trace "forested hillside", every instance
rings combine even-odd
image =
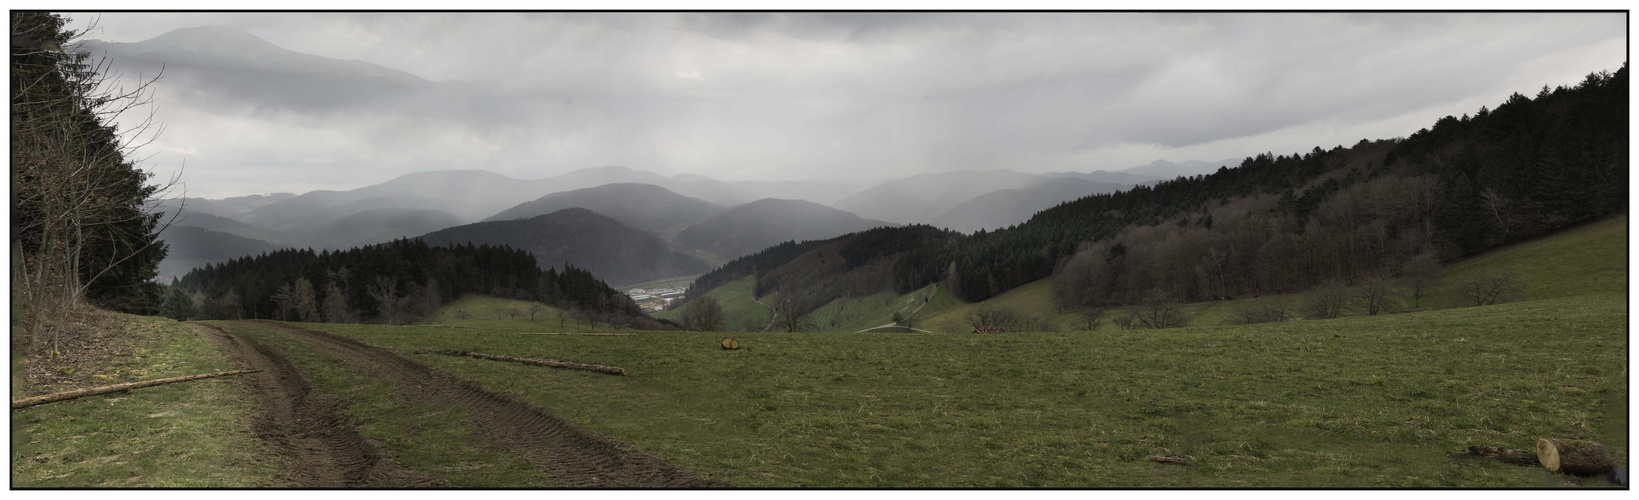
[[[1283,157],[1261,156],[1215,174],[1157,185],[1146,197],[1078,200],[1037,216],[1043,224],[1093,227],[1089,243],[1060,268],[1054,291],[1062,307],[1130,303],[1146,300],[1206,300],[1248,293],[1285,292],[1326,284],[1352,284],[1404,275],[1410,263],[1453,259],[1617,212],[1627,207],[1627,67],[1613,74],[1595,73],[1573,88],[1543,89],[1535,99],[1516,94],[1494,110],[1482,108],[1473,116],[1447,117],[1403,140],[1362,142],[1354,147]],[[984,297],[993,292],[980,281],[998,274],[974,264],[964,268],[958,290],[964,297]],[[1097,215],[1114,207],[1127,207],[1126,226],[1108,225],[1123,218]],[[1015,284],[1003,271],[999,285]]]
[[[80,305],[83,301],[122,312],[153,313],[161,302],[161,286],[150,282],[167,249],[155,239],[163,215],[149,210],[147,201],[161,191],[135,163],[135,146],[146,140],[147,129],[118,130],[109,120],[125,111],[140,113],[150,95],[148,88],[110,90],[94,61],[86,54],[62,50],[80,36],[65,27],[66,19],[50,13],[16,11],[11,14],[11,121],[13,298],[26,328],[42,327],[42,313]]]
[[[1405,139],[1362,140],[1354,145],[1287,155],[1261,154],[1211,174],[1177,178],[1113,193],[1088,196],[1044,210],[1022,225],[960,237],[902,240],[877,257],[894,259],[890,265],[868,259],[839,263],[824,259],[825,246],[849,244],[858,234],[822,242],[786,243],[732,262],[696,281],[691,297],[739,277],[758,275],[758,294],[774,291],[765,278],[813,275],[776,270],[797,261],[837,273],[831,280],[868,264],[892,271],[893,280],[874,285],[903,292],[943,279],[957,296],[972,303],[1056,274],[1055,296],[1062,307],[1126,304],[1147,300],[1196,301],[1253,293],[1293,291],[1327,283],[1350,283],[1398,276],[1409,259],[1447,260],[1528,238],[1625,209],[1627,165],[1627,66],[1613,73],[1594,73],[1574,87],[1546,88],[1534,98],[1516,94],[1494,110],[1482,108],[1473,116],[1447,117]],[[824,280],[812,277],[787,282],[817,288]]]
[[[408,239],[338,251],[282,250],[205,267],[189,273],[173,286],[168,314],[203,319],[267,318],[300,321],[343,323],[372,322],[400,324],[423,319],[444,303],[471,293],[543,302],[556,307],[593,314],[612,323],[639,324],[659,329],[626,297],[585,270],[572,266],[542,270],[529,252],[503,246],[475,245],[430,246],[420,240]]]

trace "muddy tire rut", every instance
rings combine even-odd
[[[389,350],[336,334],[306,329],[271,321],[255,321],[254,325],[308,343],[357,371],[379,377],[394,384],[407,399],[424,403],[456,406],[466,411],[490,448],[523,458],[542,470],[558,487],[661,488],[722,486],[701,479],[683,468],[633,449],[630,445],[573,427],[529,403],[484,389],[472,382],[446,372],[400,356]]]
[[[252,425],[257,437],[268,443],[287,467],[280,479],[292,486],[325,488],[363,487],[440,486],[441,482],[421,477],[396,465],[385,447],[364,437],[345,414],[346,401],[316,390],[310,380],[280,351],[245,337],[232,334],[212,325],[188,323],[217,344],[241,368],[263,370],[241,378],[257,401],[257,421]]]

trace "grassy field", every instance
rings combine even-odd
[[[230,377],[168,385],[44,405],[12,412],[11,483],[13,487],[234,487],[277,486],[272,480],[284,467],[251,435],[250,416],[255,403]],[[188,326],[163,318],[116,315],[124,336],[137,340],[134,350],[111,365],[91,367],[93,386],[233,369],[210,342]],[[14,385],[13,396],[20,396]]]
[[[947,289],[931,286],[902,295],[887,291],[864,297],[833,300],[806,316],[818,331],[835,332],[854,332],[891,323],[894,313],[909,314],[914,313],[920,317],[929,317],[961,303]],[[927,329],[918,324],[917,328]]]
[[[656,332],[633,337],[514,336],[498,325],[455,331],[356,325],[309,325],[383,345],[537,404],[566,419],[730,484],[752,486],[1559,486],[1565,479],[1534,468],[1448,459],[1443,452],[1481,444],[1530,449],[1538,436],[1604,440],[1627,462],[1626,218],[1622,216],[1450,265],[1432,312],[1242,326],[1221,324],[1233,306],[1295,297],[1264,297],[1186,306],[1193,327],[1167,330],[1024,333],[986,336],[900,333],[830,334],[745,333],[740,351],[721,351],[714,333]],[[1453,284],[1494,270],[1511,270],[1529,285],[1528,300],[1485,307],[1458,307]],[[424,348],[448,348],[623,366],[632,374],[620,377],[412,353]],[[1068,321],[1051,307],[1051,283],[1043,280],[986,301]],[[934,315],[922,324],[938,331],[966,331],[959,317],[972,306],[940,293]],[[908,296],[854,298],[854,323],[871,323],[903,306]],[[713,291],[746,315],[750,281]],[[1187,468],[1150,463],[1150,453],[1188,456]],[[835,302],[815,314],[838,316]]]
[[[630,337],[517,336],[364,325],[304,325],[365,339],[539,405],[560,416],[717,479],[746,486],[1552,486],[1564,480],[1532,468],[1448,459],[1442,452],[1479,444],[1527,448],[1541,435],[1606,440],[1626,456],[1626,324],[1624,295],[1604,294],[1411,314],[1259,325],[1084,333],[1032,333],[986,336],[927,334],[740,334],[744,349],[726,352],[715,345],[720,334],[664,332]],[[411,353],[421,348],[448,348],[621,366],[632,372],[624,377]],[[1189,456],[1189,467],[1153,464],[1144,458],[1155,453]]]
[[[364,436],[374,439],[386,446],[395,463],[423,477],[436,479],[451,487],[477,487],[503,485],[515,487],[551,487],[551,483],[530,464],[520,459],[491,451],[481,444],[482,438],[464,411],[454,406],[432,405],[406,400],[391,383],[366,374],[353,372],[334,359],[299,341],[268,331],[256,324],[236,322],[210,322],[233,333],[240,334],[277,348],[285,354],[297,368],[306,373],[320,392],[347,400],[346,413]]]
[[[755,301],[752,293],[755,277],[748,276],[716,288],[705,295],[716,300],[724,308],[727,329],[735,331],[760,330],[768,323],[772,316],[771,309]],[[684,309],[681,307],[652,314],[656,318],[678,320]]]

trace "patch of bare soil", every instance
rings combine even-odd
[[[393,383],[407,398],[433,404],[455,405],[467,411],[490,447],[524,458],[543,470],[558,486],[626,488],[641,487],[719,487],[673,464],[635,450],[628,445],[569,425],[531,404],[483,389],[475,384],[448,373],[399,356],[389,350],[335,334],[296,327],[272,321],[257,321],[258,325],[309,343],[355,369],[378,376]]]
[[[315,390],[310,381],[278,350],[244,337],[231,334],[212,325],[188,323],[216,342],[240,368],[264,370],[240,378],[258,401],[258,420],[254,427],[258,437],[269,443],[287,466],[283,480],[296,487],[396,487],[439,486],[440,482],[420,477],[396,465],[384,447],[362,436],[344,413],[346,401]]]
[[[87,306],[56,311],[43,326],[29,338],[14,340],[13,348],[25,352],[24,394],[37,395],[122,382],[138,378],[122,369],[132,357],[142,335],[134,330],[142,327],[119,315]],[[13,324],[14,335],[30,335],[29,328]]]

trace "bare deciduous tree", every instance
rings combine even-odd
[[[988,327],[1000,330],[1002,332],[1019,332],[1034,326],[1038,326],[1034,321],[1010,307],[1002,306],[979,305],[968,312],[965,316],[967,323],[977,331],[982,331]]]
[[[1340,316],[1344,307],[1348,303],[1349,297],[1346,289],[1342,283],[1337,281],[1332,281],[1324,284],[1308,294],[1305,299],[1304,311],[1312,319],[1332,319]]]
[[[695,331],[719,331],[723,329],[726,318],[723,310],[716,300],[710,297],[700,297],[686,305],[682,317],[685,328]]]
[[[378,309],[377,321],[388,324],[403,324],[405,319],[403,298],[397,296],[397,281],[387,276],[377,276],[367,291],[368,295],[376,301]]]
[[[1268,304],[1235,308],[1231,320],[1236,323],[1243,324],[1252,324],[1287,321],[1291,320],[1292,316],[1290,303],[1283,301],[1277,301]]]
[[[778,327],[787,332],[797,332],[813,330],[813,325],[805,317],[811,311],[801,294],[792,289],[785,289],[775,295],[773,310]]]
[[[1524,286],[1513,274],[1505,272],[1496,272],[1459,284],[1459,290],[1469,301],[1474,306],[1490,305],[1509,301],[1514,299],[1523,292]]]
[[[1406,284],[1408,293],[1413,300],[1413,308],[1420,308],[1420,301],[1438,285],[1441,272],[1441,266],[1438,258],[1431,253],[1422,253],[1413,257],[1406,262],[1402,269],[1402,276]]]
[[[1186,326],[1187,321],[1178,306],[1175,294],[1164,289],[1158,288],[1150,292],[1143,303],[1135,310],[1135,315],[1138,319],[1138,326],[1142,328],[1160,329],[1165,328],[1176,328]]]
[[[1104,319],[1105,311],[1101,308],[1089,307],[1078,310],[1077,321],[1077,325],[1084,331],[1096,331],[1101,325]]]
[[[1353,298],[1355,303],[1368,315],[1376,315],[1380,313],[1392,313],[1400,310],[1401,306],[1398,291],[1394,289],[1391,281],[1378,274],[1369,278],[1358,286]]]

